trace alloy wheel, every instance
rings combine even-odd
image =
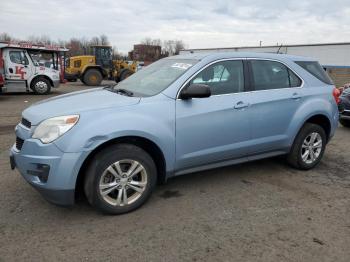
[[[99,192],[102,198],[108,203],[114,206],[126,206],[131,204],[138,200],[142,195],[146,188],[147,184],[147,174],[146,170],[142,164],[135,160],[129,159],[125,159],[114,163],[107,167],[103,173],[100,179],[99,186]]]
[[[320,134],[316,132],[313,132],[306,137],[303,142],[301,150],[301,157],[303,161],[307,164],[311,164],[315,162],[319,157],[322,151],[323,142]]]

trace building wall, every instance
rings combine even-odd
[[[350,83],[350,68],[334,68],[330,67],[326,70],[327,72],[334,82],[334,84],[338,87],[340,87]]]
[[[134,60],[151,62],[155,61],[161,58],[161,47],[159,46],[148,45],[138,44],[139,45],[134,45],[134,47],[133,51],[129,52],[129,55],[130,59]]]

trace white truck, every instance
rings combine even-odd
[[[0,74],[4,78],[4,83],[3,87],[0,87],[2,92],[11,92],[19,88],[24,88],[28,92],[31,90],[38,94],[46,94],[50,93],[51,89],[58,87],[60,83],[64,81],[64,69],[62,56],[68,51],[68,49],[52,46],[46,46],[27,43],[0,43]],[[49,59],[51,66],[47,67],[41,65],[33,59],[33,57],[44,56]]]

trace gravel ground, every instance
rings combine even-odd
[[[323,160],[319,166],[312,171],[304,172],[295,170],[287,166],[281,157],[187,175],[170,180],[166,185],[158,186],[150,200],[141,208],[131,213],[120,216],[106,216],[95,211],[83,199],[72,208],[61,208],[48,203],[29,185],[22,179],[18,171],[11,171],[9,166],[8,151],[15,139],[13,128],[19,121],[22,110],[37,101],[44,99],[49,96],[38,96],[31,94],[0,94],[0,208],[0,261],[161,261],[343,261],[350,262],[350,129],[339,127],[335,137],[328,146]],[[87,88],[78,83],[61,85],[51,96]]]

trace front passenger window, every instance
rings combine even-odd
[[[235,93],[244,92],[244,83],[243,62],[239,60],[233,60],[231,61],[225,61],[219,62],[209,66],[196,75],[190,82],[189,85],[194,84],[205,84],[209,86],[211,90],[212,95],[217,95]]]

